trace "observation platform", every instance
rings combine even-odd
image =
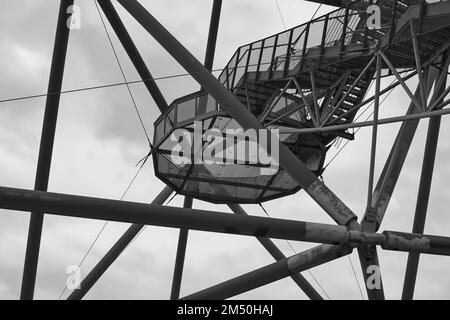
[[[380,8],[381,24],[380,29],[369,29],[367,23],[370,16],[367,12],[370,1],[318,1],[339,8],[301,25],[238,48],[217,79],[229,90],[269,129],[310,128],[352,123],[375,75],[375,53],[378,49],[385,54],[399,73],[416,69],[411,31],[411,24],[417,35],[421,62],[426,62],[434,59],[450,39],[450,3],[446,1],[431,2],[386,0],[376,2]],[[282,168],[272,170],[262,163],[249,161],[251,141],[247,142],[244,160],[226,161],[226,155],[238,147],[234,146],[223,149],[223,154],[214,155],[217,161],[211,164],[180,161],[180,154],[174,156],[173,149],[179,141],[173,139],[175,130],[182,129],[190,134],[190,139],[194,140],[194,121],[200,125],[202,134],[212,129],[223,132],[229,129],[237,130],[241,128],[207,92],[199,91],[177,99],[171,103],[167,112],[159,117],[155,123],[154,145],[156,149],[153,154],[156,176],[181,194],[216,203],[257,203],[293,194],[301,188]],[[326,153],[336,138],[354,139],[353,133],[343,130],[301,134],[285,134],[280,136],[281,141],[318,176],[322,174]],[[192,160],[211,146],[212,141],[203,141],[200,147],[195,148],[193,142],[189,155]],[[389,76],[391,71],[384,64],[382,72]]]

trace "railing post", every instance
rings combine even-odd
[[[265,44],[265,38],[261,43],[261,47],[258,60],[256,74],[255,81],[258,81],[259,77],[259,75],[261,63],[262,58]]]
[[[364,33],[363,48],[366,48],[367,44],[367,41],[369,30],[366,24],[365,26]]]
[[[421,0],[419,16],[418,23],[417,33],[420,34],[422,30],[423,18],[425,14],[426,8],[426,2],[425,0]]]
[[[152,97],[161,112],[165,112],[168,108],[168,104],[148,68],[140,53],[128,32],[121,19],[114,7],[111,1],[97,1],[99,5],[112,27],[122,45],[136,69],[148,91]]]
[[[347,3],[345,10],[345,14],[343,27],[340,42],[340,57],[341,59],[344,50],[345,40],[347,30],[348,22],[349,9],[349,5]]]
[[[324,49],[326,36],[328,24],[329,16],[329,14],[328,13],[325,17],[324,25],[322,35],[321,44],[319,60],[319,66],[321,63],[324,52]]]
[[[396,19],[397,9],[397,1],[394,1],[394,5],[391,20],[390,32],[389,37],[389,44],[391,44],[393,36],[395,32]]]
[[[234,70],[232,82],[231,87],[233,89],[235,84],[235,80],[238,66],[240,59],[240,48],[238,48],[236,55],[236,60]]]
[[[216,47],[217,38],[220,19],[222,4],[222,0],[214,0],[212,10],[208,37],[204,65],[208,70],[213,70],[213,65]]]
[[[185,228],[180,228],[176,256],[175,266],[173,275],[172,286],[170,296],[170,300],[178,300],[179,298],[183,272],[186,252],[187,242],[189,233],[189,229]],[[185,197],[184,202],[184,208],[192,208],[193,198],[189,197]]]
[[[305,35],[303,47],[302,51],[302,55],[300,59],[301,59],[300,64],[300,69],[299,71],[301,72],[303,68],[304,59],[306,55],[306,52],[308,39],[310,27],[310,23],[308,23],[305,30]]]
[[[249,66],[251,60],[251,56],[253,49],[252,50],[253,46],[253,43],[252,43],[249,45],[247,58],[245,69],[245,73],[244,71],[245,76],[247,76],[247,74]]]
[[[292,43],[293,33],[294,29],[291,29],[290,31],[288,43],[287,48],[286,57],[284,67],[284,76],[286,76],[289,68],[290,62],[290,58],[292,54]]]
[[[269,70],[269,78],[270,80],[273,74],[273,68],[272,66],[275,59],[276,48],[278,44],[278,39],[279,35],[277,34],[275,37],[273,48],[273,50],[271,58],[271,62]]]
[[[229,70],[229,66],[227,65],[225,69],[226,75],[226,86],[228,90],[231,90],[229,80],[229,75],[230,77]]]

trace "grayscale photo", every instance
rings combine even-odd
[[[298,300],[450,300],[450,166],[450,121],[450,0],[0,0],[0,300],[146,300],[151,308],[173,319],[287,318],[305,305]]]

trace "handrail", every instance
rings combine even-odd
[[[346,44],[359,43],[367,47],[376,41],[379,37],[389,33],[402,13],[411,5],[399,0],[378,0],[377,4],[386,10],[392,10],[392,14],[382,20],[381,32],[370,31],[366,26],[367,15],[365,9],[369,3],[367,0],[359,0],[349,5],[349,9],[339,8],[300,25],[276,34],[242,46],[238,48],[218,78],[229,90],[233,90],[242,76],[248,72],[269,71],[272,75],[273,71],[285,71],[292,70],[301,63],[306,53],[305,49],[322,48],[337,46],[343,48]],[[170,112],[178,105],[189,100],[198,100],[200,96],[208,94],[200,91],[175,100],[169,108]],[[426,1],[428,2],[442,2],[447,0]],[[417,0],[418,4],[424,0]],[[268,67],[260,68],[265,65]],[[159,119],[157,123],[163,120]]]
[[[408,6],[401,0],[380,0],[376,3],[385,9],[392,4],[393,20],[390,16],[384,18],[381,35],[366,28],[365,23],[369,15],[364,11],[371,2],[364,0],[359,0],[352,3],[347,8],[339,8],[305,23],[292,28],[239,47],[219,76],[219,80],[230,90],[234,89],[240,78],[245,73],[238,68],[248,71],[270,71],[283,70],[287,72],[286,68],[292,67],[292,62],[302,60],[296,55],[303,49],[308,49],[320,46],[328,47],[333,46],[343,46],[353,43],[363,43],[367,48],[380,37],[389,32],[391,25],[395,22],[397,11]],[[325,42],[317,41],[323,33],[325,34]],[[322,32],[325,25],[326,32]],[[260,67],[267,64],[267,68]],[[397,2],[402,4],[397,6]],[[284,68],[282,63],[284,61]]]

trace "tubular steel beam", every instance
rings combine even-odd
[[[296,274],[291,276],[292,278],[307,295],[310,299],[317,300],[323,299],[318,293],[308,282],[301,274]],[[280,260],[286,258],[283,254],[275,245],[270,239],[262,237],[256,237],[257,239],[276,260]],[[235,214],[243,216],[249,216],[240,205],[236,204],[228,204],[229,207]],[[228,194],[227,190],[225,190],[222,186],[218,185],[211,185],[211,186],[217,194]],[[210,174],[208,170],[202,170],[203,173],[207,175]]]
[[[184,265],[186,249],[188,237],[189,229],[181,228],[179,232],[178,245],[177,249],[175,265],[173,278],[171,291],[170,298],[171,300],[175,300],[179,299],[182,277]],[[193,198],[189,197],[185,197],[184,203],[183,207],[188,209],[192,208]]]
[[[319,107],[317,99],[317,94],[316,96],[317,91],[316,87],[315,70],[310,67],[310,76],[311,88],[312,92],[314,109],[314,113],[316,120],[317,123],[320,123],[320,114]]]
[[[412,233],[423,233],[424,229],[430,192],[439,134],[441,120],[440,116],[430,118],[429,123],[423,160],[422,170],[420,180],[415,214]],[[420,255],[417,253],[410,253],[408,257],[402,296],[402,300],[412,300],[413,298],[416,279]],[[440,95],[445,89],[447,80],[445,80],[440,87],[436,87],[434,96]],[[441,71],[446,73],[446,70]]]
[[[292,278],[307,295],[310,299],[317,300],[321,300],[322,298],[318,293],[301,274],[296,274],[291,276]],[[286,258],[283,254],[275,245],[270,239],[262,237],[256,237],[257,239],[276,260],[280,260]],[[243,216],[249,216],[240,205],[236,204],[228,204],[229,207],[235,214]],[[211,185],[211,186],[217,194],[228,194],[227,190],[225,190],[222,186],[218,185]],[[210,175],[209,171],[205,170],[202,170],[204,174]]]
[[[294,281],[304,292],[311,300],[324,300],[321,296],[307,280],[299,273],[294,273],[290,275],[290,276]],[[261,237],[255,237],[261,244],[272,256],[276,261],[282,260],[287,258],[281,251],[270,239]],[[236,204],[229,204],[230,209],[236,214],[241,215],[248,215],[243,209],[242,207]]]
[[[39,209],[49,214],[120,222],[176,228],[186,228],[195,230],[290,240],[330,244],[349,244],[361,246],[368,245],[380,245],[383,249],[433,254],[450,255],[450,238],[427,235],[386,231],[382,233],[364,232],[356,230],[348,230],[346,226],[341,226],[282,219],[248,216],[239,216],[220,212],[172,207],[124,201],[87,197],[5,187],[0,187],[0,208],[9,210],[28,211],[35,211]]]
[[[109,0],[99,0],[100,5],[134,64],[143,79],[150,80],[145,82],[149,91],[152,95],[159,108],[163,112],[167,107],[167,103],[158,88],[138,51],[116,11]],[[108,253],[95,267],[88,276],[84,287],[88,287],[82,291],[76,291],[71,295],[72,299],[81,299],[96,282],[107,269],[114,262],[124,249],[129,244],[142,228],[142,225],[134,224],[125,233],[115,244]],[[215,0],[213,7],[213,12],[211,20],[211,26],[209,34],[207,50],[205,60],[205,64],[212,68],[220,12],[221,0]],[[162,193],[172,192],[170,188],[166,188]],[[170,193],[161,202],[161,204],[166,200]],[[159,204],[160,200],[155,200],[155,204]],[[185,232],[187,238],[187,230]]]
[[[307,100],[304,94],[300,85],[297,80],[293,76],[293,81],[297,89],[297,91],[303,101],[304,105],[307,109],[311,116],[311,120],[313,121],[315,127],[319,127],[319,123],[313,115],[314,115],[314,112],[310,104]],[[274,120],[277,121],[278,119]],[[285,115],[284,115],[282,116],[287,116]]]
[[[233,215],[226,213],[204,210],[188,209],[125,201],[70,195],[13,188],[0,187],[0,208],[23,211],[35,211],[39,209],[49,214],[82,218],[95,219],[155,226],[192,229],[206,231],[292,240],[303,241],[322,242],[323,238],[332,243],[339,243],[348,241],[349,235],[346,226],[340,226],[272,218]]]
[[[375,168],[376,152],[377,139],[378,119],[380,88],[382,62],[380,55],[377,55],[376,70],[375,93],[372,138],[369,174],[367,204],[366,212],[361,222],[361,230],[365,231],[376,232],[376,211],[372,204],[374,172]],[[381,278],[378,255],[376,246],[372,245],[358,248],[358,252],[366,290],[369,300],[385,300],[384,291]],[[379,274],[380,278],[376,285],[369,282],[372,275],[371,269],[375,268],[375,272]]]
[[[429,105],[430,105],[428,109],[431,110],[443,108],[446,105],[441,105],[440,103],[445,97],[449,92],[450,88],[446,88],[444,92],[440,91],[436,91],[434,92],[431,100]],[[450,56],[446,53],[445,57],[445,62],[441,68],[441,70],[439,78],[435,87],[440,87],[443,83],[447,81],[448,70],[450,65]]]
[[[441,108],[440,106],[443,101],[443,100],[450,92],[450,87],[446,87],[448,88],[437,98],[436,99],[433,104],[431,104],[427,111],[431,111],[437,108]]]
[[[129,34],[110,0],[97,0],[97,1],[112,27],[129,57],[139,74],[144,83],[144,84],[151,95],[160,111],[163,112],[168,109],[168,105],[165,99],[143,59]]]
[[[218,31],[219,24],[221,12],[222,0],[214,0],[212,10],[209,30],[208,35],[207,46],[205,56],[204,65],[206,69],[210,72],[212,71],[215,53]],[[206,95],[200,97],[198,108],[198,113],[201,114],[206,112],[208,96]],[[203,87],[200,89],[203,90]]]
[[[301,134],[310,133],[326,132],[342,130],[353,128],[369,127],[374,125],[374,121],[373,120],[369,121],[365,121],[340,125],[335,125],[319,128],[313,128],[291,129],[285,129],[279,130],[279,134],[297,133]],[[427,111],[419,113],[408,113],[407,115],[401,116],[391,117],[382,119],[378,119],[377,125],[380,125],[416,120],[438,116],[447,115],[450,113],[450,109],[441,110]]]
[[[403,122],[394,143],[375,188],[372,200],[372,205],[377,209],[376,226],[377,231],[380,226],[399,177],[408,153],[419,122],[420,120],[416,119]],[[429,77],[427,83],[427,95],[428,95],[437,76],[437,69],[434,68],[429,71]],[[411,102],[406,115],[414,115],[416,112],[413,102]],[[420,97],[420,87],[418,86],[415,93],[415,97]]]
[[[67,23],[69,17],[68,8],[73,5],[74,0],[61,0],[60,4],[51,66],[46,104],[40,143],[39,153],[34,190],[47,191],[52,157],[54,140],[62,85],[67,48],[69,38],[70,30]],[[29,300],[33,299],[36,276],[44,215],[41,210],[36,210],[31,213],[24,266],[20,299],[25,300]]]
[[[413,138],[419,122],[418,120],[410,120],[403,123],[400,129],[382,172],[375,189],[373,199],[374,205],[377,210],[377,229],[378,229],[382,221],[391,197],[410,147]],[[428,72],[427,89],[427,97],[429,94],[435,79],[436,81],[435,86],[440,87],[447,77],[447,72],[441,72],[438,78],[438,69],[429,67],[432,69]],[[412,101],[406,114],[412,115],[416,112]],[[437,99],[437,95],[433,94],[430,102],[431,106]],[[444,70],[447,70],[450,63],[450,58],[447,57]],[[418,85],[415,96],[420,98],[420,89]],[[442,113],[430,114],[431,115],[443,115],[445,110],[438,110]]]
[[[351,253],[352,249],[339,246],[325,245],[321,245],[287,258],[283,259],[271,264],[227,281],[182,298],[185,300],[217,300],[226,299],[279,280],[325,263]]]
[[[381,59],[379,55],[377,57],[376,72],[375,93],[373,120],[372,138],[371,147],[370,161],[369,174],[368,189],[367,198],[367,207],[368,209],[372,208],[373,185],[374,177],[376,154],[377,137],[378,127],[378,122],[380,90],[381,72]],[[373,221],[363,220],[361,226],[363,231],[370,230],[375,231],[373,225],[376,223]]]
[[[213,4],[211,17],[207,45],[204,64],[205,68],[210,71],[213,69],[213,65],[215,53],[217,39],[221,10],[222,4],[222,0],[214,0]]]
[[[427,102],[426,95],[427,97],[425,86],[426,85],[424,82],[422,70],[422,65],[420,57],[420,52],[417,35],[417,32],[414,26],[413,20],[411,18],[409,21],[410,26],[410,30],[413,44],[414,53],[419,83],[421,96],[421,100],[423,108],[425,109]]]
[[[321,245],[290,257],[219,284],[188,296],[182,299],[189,300],[226,299],[273,282],[280,280],[294,273],[300,272],[334,260],[352,252],[352,246],[347,246]],[[382,247],[389,250],[396,250],[410,239],[411,243],[419,244],[424,247],[433,247],[434,253],[449,251],[443,248],[450,248],[450,238],[445,237],[427,236],[417,234],[415,235],[404,233],[389,231],[383,233],[387,242]]]
[[[212,10],[205,57],[204,65],[207,70],[212,71],[215,53],[218,30],[221,12],[222,0],[214,0]],[[179,295],[181,286],[182,275],[184,266],[185,255],[189,230],[184,228],[182,228],[179,233],[179,237],[176,257],[174,273],[170,298],[172,300],[179,299]],[[192,208],[193,199],[190,197],[185,197],[184,208]],[[200,111],[205,109],[206,101],[202,101],[203,106],[199,106]]]
[[[266,129],[256,117],[229,91],[175,38],[136,0],[118,0],[119,3],[131,14],[191,75],[207,92],[212,95],[244,129],[256,129],[265,130],[270,137],[270,131]],[[304,165],[284,144],[279,143],[279,163],[314,200],[340,225],[351,225],[355,228],[358,228],[355,214]]]
[[[81,300],[109,267],[118,257],[138,234],[145,225],[139,224],[134,224],[127,229],[127,230],[115,244],[83,280],[80,285],[80,288],[73,291],[68,298],[68,300]],[[151,204],[161,205],[169,198],[173,191],[167,186],[154,200]]]
[[[430,191],[435,158],[440,124],[440,117],[434,117],[430,119],[427,136],[421,176],[420,182],[413,228],[413,233],[423,233],[424,229],[428,203]],[[413,298],[417,272],[419,261],[419,253],[410,253],[408,257],[402,295],[402,300],[412,300]]]

